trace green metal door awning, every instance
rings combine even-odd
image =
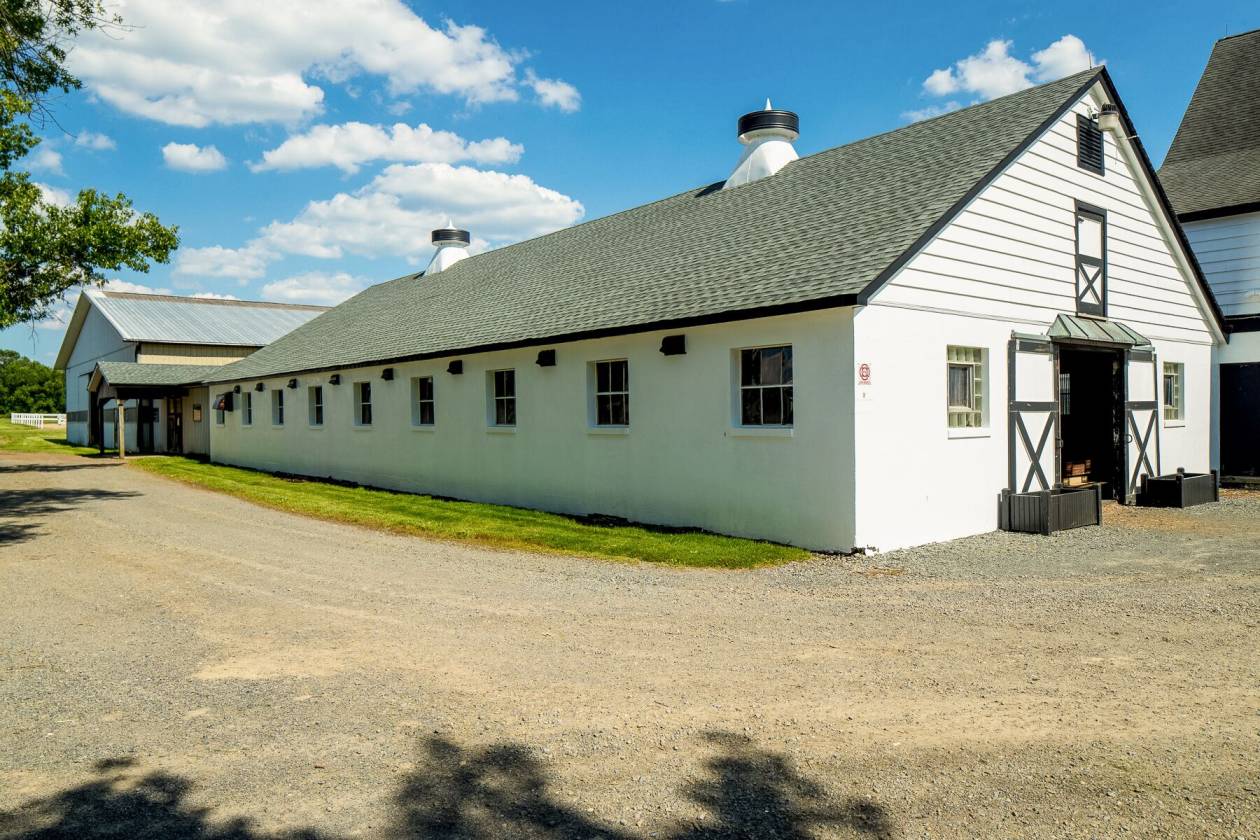
[[[1143,347],[1151,347],[1151,341],[1120,322],[1097,318],[1084,317],[1066,314],[1059,314],[1046,334],[1052,340],[1063,340]]]

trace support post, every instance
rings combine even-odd
[[[125,401],[120,398],[116,399],[117,407],[117,411],[116,428],[118,440],[118,458],[125,460]]]

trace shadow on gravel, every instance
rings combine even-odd
[[[121,466],[121,462],[114,461],[89,461],[84,463],[62,464],[12,464],[0,465],[0,474],[33,473],[52,473],[72,471],[84,469],[95,469]]]
[[[90,501],[136,497],[142,494],[132,491],[114,491],[98,489],[59,489],[40,488],[23,490],[0,490],[0,546],[9,545],[33,539],[38,533],[38,526],[29,522],[11,520],[23,520],[29,517],[63,512],[79,504]]]
[[[576,840],[582,838],[641,840],[649,836],[672,840],[809,840],[816,832],[888,839],[895,834],[888,812],[876,802],[865,799],[836,800],[818,783],[800,774],[787,756],[758,748],[746,737],[715,731],[705,737],[718,753],[705,763],[706,777],[687,786],[684,793],[705,811],[705,820],[643,830],[628,829],[557,800],[550,791],[547,769],[525,746],[499,743],[485,748],[464,748],[441,736],[425,740],[418,768],[406,777],[393,797],[394,812],[381,836],[394,840],[488,840],[507,837],[535,840]],[[194,784],[185,778],[157,771],[137,778],[128,759],[112,759],[97,764],[97,779],[0,814],[0,838],[7,840],[52,840],[56,838],[166,838],[170,840],[340,840],[337,836],[309,829],[278,833],[259,831],[250,820],[211,821],[208,809],[188,802]]]

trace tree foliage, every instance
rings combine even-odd
[[[79,285],[103,285],[108,279],[103,272],[126,268],[145,273],[152,262],[166,263],[178,245],[177,228],[162,225],[154,214],[137,212],[125,194],[107,195],[92,189],[82,189],[74,202],[63,207],[50,199],[28,173],[15,168],[41,142],[32,125],[49,119],[51,98],[81,85],[65,66],[68,47],[81,31],[119,25],[117,17],[108,17],[100,0],[0,0],[0,328],[45,317],[65,292]]]
[[[63,413],[65,405],[64,378],[62,374],[38,362],[24,357],[12,350],[0,349],[0,416],[6,416],[11,413]]]

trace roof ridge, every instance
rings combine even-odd
[[[326,311],[333,307],[310,304],[204,297],[125,291],[96,288],[85,290],[113,298],[153,300],[172,302],[214,305],[260,307],[269,307],[291,309]]]
[[[1219,44],[1225,41],[1260,33],[1260,26],[1246,31],[1231,35],[1227,35],[1217,39],[1216,44]]]
[[[926,119],[916,121],[881,132],[822,149],[794,160],[785,165],[785,170],[820,156],[881,139],[900,132],[920,129],[925,125],[996,104],[1013,97],[1027,95],[1037,90],[1091,74],[1101,74],[1105,68],[1103,64],[1026,88],[992,99],[977,103]],[[590,225],[614,219],[624,214],[638,211],[694,193],[698,194],[716,190],[726,179],[722,179],[711,183],[694,186],[664,197],[622,209],[615,212],[589,219],[533,237],[475,254],[447,268],[447,272],[459,270],[463,266],[465,271],[474,260],[491,252],[501,252],[523,245],[535,243],[560,234]],[[420,272],[381,281],[381,284],[424,275]]]

